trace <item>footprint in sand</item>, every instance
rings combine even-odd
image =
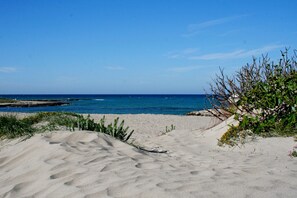
[[[144,169],[156,169],[160,168],[161,165],[156,163],[152,163],[154,162],[150,163],[138,163],[134,166],[137,168]]]
[[[197,171],[190,171],[191,176],[192,175],[196,175],[200,173]]]
[[[62,171],[58,173],[54,174],[50,176],[50,179],[56,179],[68,176],[73,174],[73,171],[71,170],[65,170],[63,171]]]

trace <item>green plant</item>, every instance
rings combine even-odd
[[[297,157],[297,152],[296,148],[297,150],[297,145],[295,146],[294,146],[292,151],[289,152],[289,156],[292,157]]]
[[[172,124],[170,126],[166,126],[165,130],[166,131],[161,134],[163,135],[172,131],[175,130],[176,127]]]
[[[293,157],[297,157],[297,151],[295,149],[293,152],[292,150],[291,156]]]
[[[297,113],[296,109],[297,103],[297,96],[296,98],[297,90],[297,71],[292,71],[289,73],[284,75],[283,73],[275,73],[270,76],[266,81],[255,84],[254,87],[245,93],[244,97],[240,98],[238,103],[240,106],[244,106],[254,110],[258,110],[258,113],[248,114],[241,116],[241,123],[240,123],[243,128],[248,128],[252,129],[255,133],[264,136],[290,136],[296,134],[297,130]],[[274,67],[277,72],[283,68],[278,69],[279,65]],[[247,119],[250,122],[246,122]]]
[[[175,128],[175,127],[172,123],[169,127],[167,126],[166,125],[165,133],[168,133],[176,129]]]
[[[17,118],[16,115],[1,115],[0,118],[0,137],[1,139],[6,138],[15,138],[23,136],[31,136],[37,131],[31,125]]]
[[[231,146],[239,146],[239,144],[243,144],[247,141],[249,136],[252,141],[255,138],[254,133],[250,130],[243,129],[239,124],[238,126],[230,125],[229,128],[218,141],[218,145],[221,146],[226,145],[224,144]]]
[[[297,134],[297,74],[296,52],[293,57],[288,58],[288,49],[282,55],[281,59],[276,63],[272,62],[266,55],[258,62],[254,59],[252,64],[248,64],[245,66],[232,77],[226,76],[221,69],[221,75],[218,75],[214,83],[211,87],[213,94],[210,99],[215,110],[222,116],[222,111],[230,113],[224,115],[235,115],[235,119],[239,121],[238,127],[230,129],[225,136],[221,138],[224,142],[228,143],[226,137],[235,137],[232,135],[237,135],[242,131],[250,130],[253,134],[265,137],[278,136],[291,136]]]
[[[82,115],[78,116],[76,121],[77,122],[71,123],[80,130],[87,130],[101,132],[107,134],[125,142],[128,141],[131,136],[134,132],[134,130],[133,130],[129,132],[128,133],[129,127],[124,127],[124,119],[119,125],[119,120],[118,116],[114,121],[115,122],[108,124],[106,127],[105,122],[105,115],[104,117],[100,119],[98,123],[95,123],[93,119],[90,119],[90,118],[89,114],[85,119]]]
[[[135,130],[129,131],[129,127],[124,127],[124,120],[119,123],[119,118],[116,118],[113,123],[111,123],[106,126],[105,123],[105,116],[97,123],[88,115],[86,118],[85,116],[73,113],[61,112],[40,112],[22,119],[18,119],[15,115],[6,115],[0,116],[0,138],[13,138],[22,136],[26,135],[31,136],[35,133],[58,129],[60,127],[66,127],[67,130],[74,131],[75,129],[82,130],[86,130],[100,132],[105,133],[125,142],[129,140],[134,131]]]
[[[238,126],[231,125],[229,128],[218,141],[218,145],[221,146],[225,144],[232,146],[238,145],[237,144],[237,140],[239,136],[239,131]]]
[[[170,127],[166,126],[166,133],[170,132],[174,130],[175,130],[175,126],[172,124],[171,123]]]

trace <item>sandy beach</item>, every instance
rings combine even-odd
[[[0,198],[297,198],[297,0],[204,1],[192,0],[87,0],[0,0]]]
[[[152,115],[148,114],[130,115],[106,115],[108,123],[118,116],[125,120],[125,124],[136,131],[130,140],[135,144],[150,149],[168,151],[164,153],[152,153],[143,151],[104,134],[85,131],[57,131],[35,135],[29,139],[22,141],[21,139],[1,141],[0,152],[0,197],[132,197],[270,197],[297,197],[297,160],[288,156],[288,152],[297,144],[292,138],[259,138],[240,147],[229,148],[217,146],[217,140],[226,130],[229,124],[236,123],[232,118],[222,122],[212,117],[161,115]],[[175,130],[165,133],[166,127],[172,124],[175,126]],[[90,115],[97,120],[104,115],[94,114]]]

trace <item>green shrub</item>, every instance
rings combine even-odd
[[[287,75],[277,74],[272,74],[265,82],[261,82],[257,83],[254,87],[245,93],[244,97],[240,98],[238,104],[241,106],[248,106],[253,109],[260,111],[258,114],[254,115],[247,114],[243,116],[239,115],[241,117],[240,124],[242,128],[247,129],[251,129],[255,133],[259,135],[266,136],[274,136],[278,135],[283,136],[289,136],[297,134],[297,113],[296,109],[297,103],[297,71],[293,71]]]
[[[213,106],[216,109],[222,109],[234,115],[239,122],[238,127],[231,127],[221,139],[219,142],[232,145],[232,141],[237,138],[241,131],[251,130],[253,134],[265,137],[278,136],[291,136],[297,134],[297,69],[296,54],[291,58],[287,57],[288,50],[282,53],[282,57],[276,64],[268,59],[267,56],[257,63],[255,58],[254,62],[245,66],[232,78],[225,76],[222,71],[220,76],[215,81],[215,85],[211,86],[215,94],[213,97],[216,102]]]

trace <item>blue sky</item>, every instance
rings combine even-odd
[[[177,94],[189,94],[204,93],[204,89],[208,89],[208,84],[221,66],[227,73],[231,73],[252,60],[252,56],[258,57],[267,52],[272,59],[278,58],[281,50],[288,46],[295,50],[297,46],[297,23],[296,0],[244,1],[234,1],[162,0],[67,0],[43,0],[27,1],[0,0],[0,94],[43,94],[52,93],[115,94],[164,94],[168,93]]]

